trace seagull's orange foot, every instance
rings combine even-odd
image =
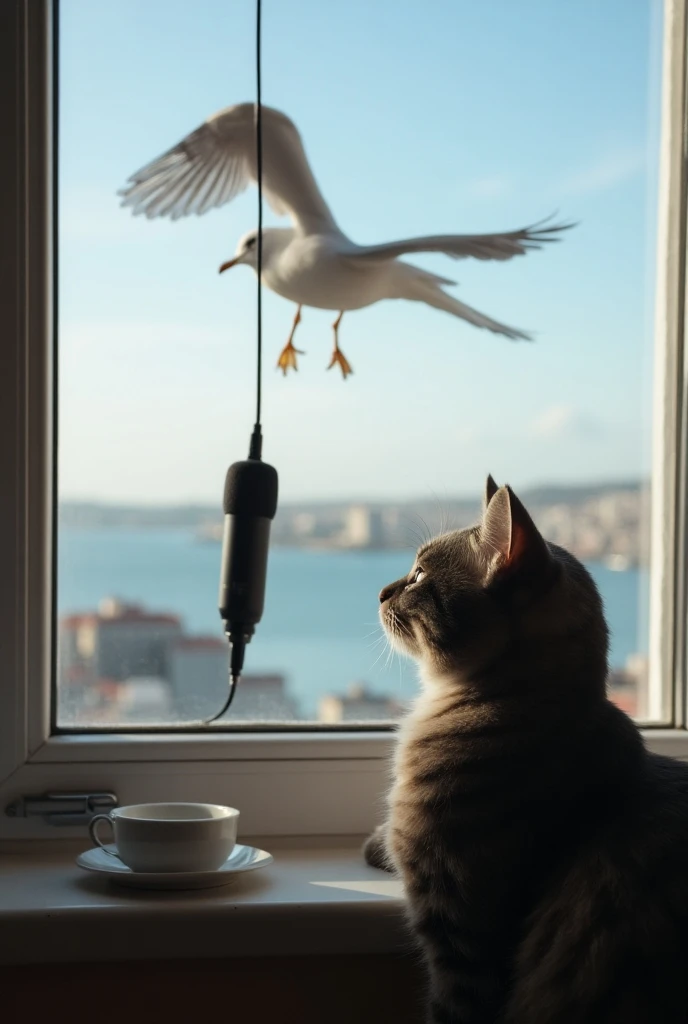
[[[284,376],[286,376],[289,369],[293,369],[294,371],[298,371],[297,360],[297,355],[306,354],[302,351],[295,348],[290,339],[284,347],[277,361],[277,368],[282,370]]]
[[[343,379],[346,379],[348,375],[352,374],[353,370],[349,362],[338,347],[333,350],[332,357],[327,369],[332,369],[336,364],[340,367]]]

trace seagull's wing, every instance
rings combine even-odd
[[[450,235],[428,236],[371,246],[358,247],[353,258],[357,260],[372,261],[396,258],[405,254],[421,252],[440,252],[457,259],[470,257],[482,260],[498,260],[503,261],[539,248],[550,242],[559,241],[560,233],[571,228],[573,224],[550,225],[545,221],[516,231],[481,235]]]
[[[200,214],[231,201],[257,179],[255,105],[247,103],[223,109],[215,114],[175,146],[132,175],[120,193],[123,205],[149,218],[168,217],[175,219],[192,214]],[[299,134],[293,122],[283,114],[269,107],[262,107],[263,183],[266,197],[276,213],[289,215],[296,225],[305,231],[336,227],[309,166]]]

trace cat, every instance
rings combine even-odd
[[[428,1021],[432,1024],[685,1024],[688,1020],[688,765],[647,752],[636,726],[606,695],[608,632],[598,591],[586,569],[571,554],[543,539],[525,508],[509,487],[499,487],[488,477],[480,525],[439,536],[420,548],[410,573],[381,591],[381,621],[393,645],[419,662],[422,692],[400,728],[387,821],[366,842],[363,853],[370,864],[398,872],[404,883],[409,924],[421,948],[429,976]]]

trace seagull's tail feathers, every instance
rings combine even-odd
[[[426,286],[433,290],[441,290],[441,286],[454,286],[458,284],[457,281],[440,276],[415,266],[398,261],[395,265],[395,269],[401,266],[409,268],[412,272],[412,277],[413,281]]]
[[[487,316],[450,295],[436,284],[421,278],[414,281],[412,288],[408,289],[404,297],[413,301],[420,301],[458,317],[477,327],[486,329],[492,332],[506,337],[514,341],[531,341],[532,337],[528,333],[501,323]]]

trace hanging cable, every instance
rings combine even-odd
[[[227,472],[223,505],[225,516],[219,603],[220,612],[231,648],[228,695],[222,709],[206,722],[214,722],[225,714],[231,705],[243,666],[245,648],[255,630],[255,626],[262,616],[268,553],[270,524],[276,512],[278,483],[276,470],[262,461],[262,268],[263,246],[263,160],[261,60],[262,0],[256,0],[256,174],[258,194],[257,268],[257,321],[256,414],[247,461],[234,463]]]
[[[253,434],[261,432],[262,394],[262,266],[263,244],[263,174],[262,119],[262,71],[261,67],[262,13],[262,0],[256,0],[256,164],[258,203],[257,269],[257,370],[256,393],[256,421]]]

